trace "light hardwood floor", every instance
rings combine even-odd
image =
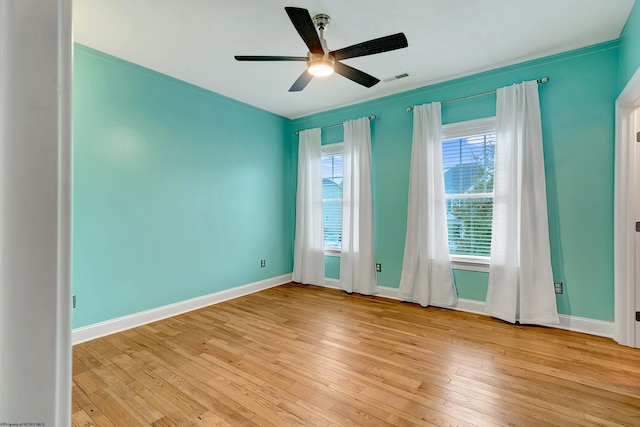
[[[362,296],[324,288],[288,284],[85,343],[73,347],[73,426],[82,426],[278,426],[404,426],[435,425],[488,426],[607,425],[640,426],[640,350],[620,346],[608,339],[548,328],[514,326],[488,317],[410,304],[382,298]]]

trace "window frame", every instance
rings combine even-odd
[[[321,158],[328,156],[332,156],[340,154],[344,157],[344,144],[341,140],[341,142],[337,142],[328,144],[321,145]],[[340,257],[342,248],[340,247],[329,246],[331,247],[324,246],[324,252],[325,256],[329,256]],[[324,206],[325,199],[323,197],[322,201]],[[341,225],[342,223],[342,217],[341,219]],[[324,234],[323,236],[323,242],[324,240]]]
[[[447,140],[463,138],[490,133],[496,133],[496,117],[493,116],[484,118],[457,122],[443,125],[441,135],[441,143]],[[490,256],[465,255],[449,254],[450,260],[454,269],[487,272],[489,271],[490,263]],[[488,194],[493,200],[494,192],[489,193],[480,193],[474,194],[475,197],[482,196],[486,197]]]

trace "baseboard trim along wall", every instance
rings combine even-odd
[[[291,282],[292,273],[221,291],[195,298],[145,311],[78,328],[72,330],[72,345],[77,344],[122,331],[208,306]],[[591,319],[560,314],[560,324],[546,326],[610,338],[614,336],[614,322]],[[453,309],[478,314],[485,314],[485,302],[459,298],[458,305]],[[377,296],[399,300],[397,288],[379,286]],[[324,287],[339,289],[339,280],[326,278]]]
[[[614,338],[614,322],[592,319],[560,314],[559,317],[560,323],[545,325],[550,327],[588,334],[610,338]],[[485,315],[485,302],[465,299],[459,299],[457,306],[452,308],[461,311]],[[377,296],[400,300],[398,296],[398,289],[389,287],[379,286]],[[326,278],[325,285],[327,287],[339,289],[339,280]]]
[[[270,288],[283,284],[291,282],[292,274],[287,274],[276,277],[217,292],[172,304],[141,312],[117,318],[72,330],[72,345],[77,344],[115,333],[184,313]]]

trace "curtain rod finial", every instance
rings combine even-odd
[[[548,76],[545,76],[541,77],[541,78],[537,80],[539,84],[544,84],[548,83],[549,79],[549,77]]]

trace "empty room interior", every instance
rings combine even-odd
[[[237,1],[74,0],[73,4],[68,295],[70,316],[70,420],[73,426],[287,426],[432,426],[640,426],[640,285],[634,224],[640,224],[635,141],[640,141],[640,4],[637,0],[443,1]],[[0,415],[0,422],[42,422],[44,415],[28,420],[16,402],[11,420]]]

